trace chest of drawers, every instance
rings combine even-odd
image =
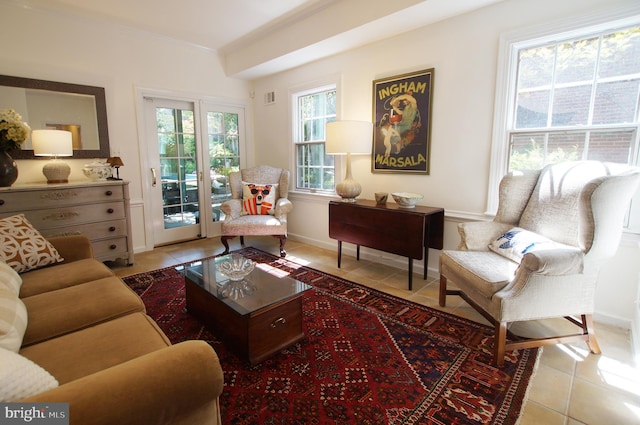
[[[22,213],[45,237],[84,234],[91,240],[95,257],[102,261],[114,261],[122,258],[129,264],[133,264],[134,258],[131,236],[131,228],[129,208],[129,183],[125,181],[103,181],[60,184],[31,184],[17,185],[7,188],[0,188],[0,218]]]

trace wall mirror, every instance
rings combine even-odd
[[[105,88],[0,75],[0,109],[12,108],[18,112],[33,130],[40,129],[57,129],[71,131],[73,136],[74,158],[106,158],[110,156],[105,93]],[[30,138],[23,145],[21,150],[13,150],[10,155],[15,159],[35,159]]]

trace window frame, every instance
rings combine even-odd
[[[550,24],[527,30],[508,33],[500,37],[496,81],[489,183],[486,214],[495,215],[498,205],[498,193],[500,180],[508,171],[510,156],[509,140],[511,135],[522,131],[511,127],[514,120],[515,104],[517,99],[516,84],[518,68],[518,53],[521,49],[538,45],[583,37],[618,28],[640,25],[640,8],[636,6],[620,10],[590,15],[579,18]],[[632,202],[632,208],[625,232],[640,233],[640,190]],[[638,123],[636,133],[636,148],[632,155],[631,165],[640,166],[639,142],[640,134],[640,123]],[[534,129],[523,129],[524,133]],[[551,132],[555,129],[547,129]]]
[[[299,106],[299,98],[317,93],[325,92],[331,90],[335,90],[336,94],[336,121],[340,117],[340,85],[338,77],[334,77],[322,81],[318,81],[297,87],[291,89],[289,94],[291,117],[291,136],[292,162],[291,166],[293,171],[293,191],[302,193],[326,195],[333,195],[335,192],[335,186],[338,182],[337,177],[340,164],[339,156],[334,157],[334,187],[325,189],[298,187],[298,147],[301,145],[320,144],[324,144],[325,140],[318,140],[307,142],[300,142],[301,138],[298,134],[299,130],[300,115]]]

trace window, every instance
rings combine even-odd
[[[336,120],[336,99],[337,91],[334,85],[292,94],[292,99],[294,114],[293,138],[294,142],[296,163],[295,168],[296,189],[312,191],[333,191],[335,170],[333,155],[325,155],[325,124]]]
[[[505,101],[496,100],[496,116],[489,211],[494,211],[497,206],[497,187],[500,178],[508,171],[541,168],[548,164],[574,160],[598,160],[635,165],[639,163],[640,55],[640,19],[633,22],[626,22],[540,37],[530,40],[503,42],[503,68],[498,78],[506,81],[502,89],[498,87],[497,96],[505,96]],[[639,223],[627,223],[631,227],[638,227]]]

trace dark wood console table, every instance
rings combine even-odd
[[[368,200],[358,200],[354,203],[335,201],[329,203],[329,237],[338,240],[338,269],[341,265],[342,241],[357,244],[357,260],[359,260],[361,246],[367,247],[403,256],[408,257],[408,289],[412,290],[413,259],[419,260],[424,258],[424,280],[427,276],[428,252],[429,248],[442,250],[443,246],[444,216],[444,209],[432,207],[418,206],[411,208],[401,208],[395,203],[379,205],[374,201]]]

